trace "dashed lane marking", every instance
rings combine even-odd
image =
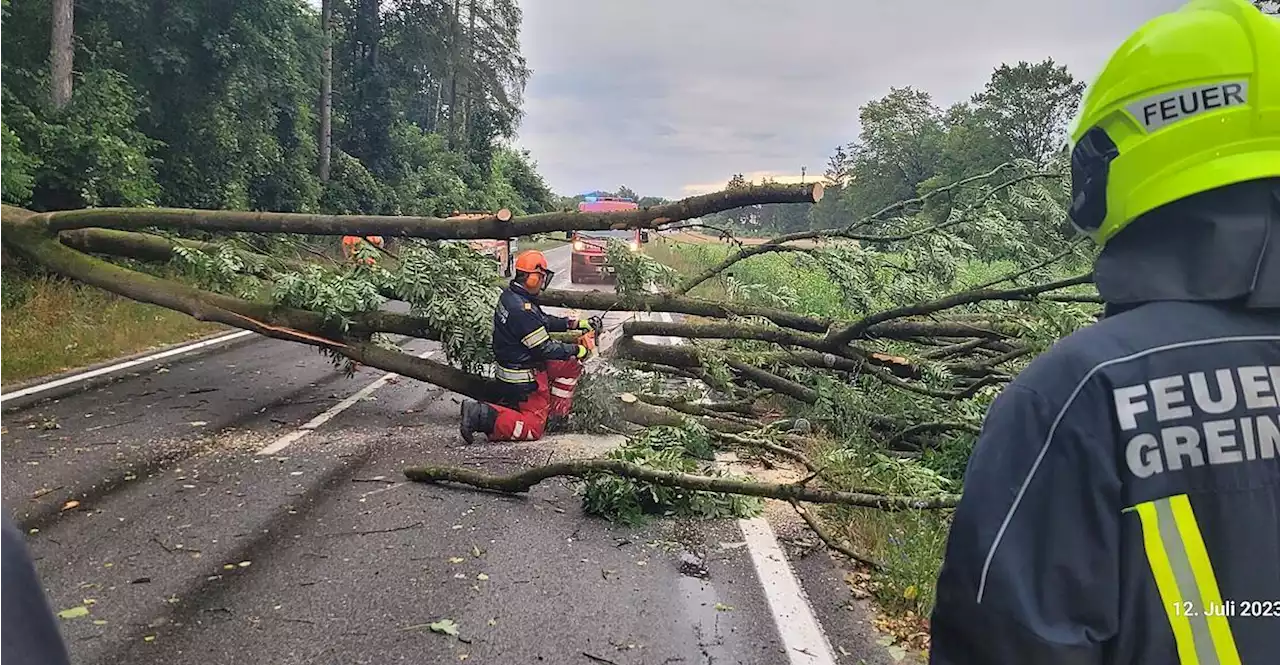
[[[388,373],[315,417],[295,430],[281,437],[269,445],[258,451],[256,455],[271,455],[279,452],[301,439],[330,420],[384,386],[392,379],[400,375],[394,373]],[[435,350],[430,350],[416,356],[420,358],[426,358],[434,354]]]

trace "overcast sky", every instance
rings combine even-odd
[[[886,94],[891,86],[909,85],[929,91],[943,108],[978,91],[998,63],[1053,58],[1081,78],[1091,78],[1125,37],[1149,18],[1183,4],[1179,0],[643,0],[524,0],[523,50],[534,72],[528,87],[518,145],[530,149],[553,190],[567,195],[627,185],[641,194],[677,198],[722,187],[732,174],[799,175],[801,165],[820,176],[834,147],[857,138],[859,105]]]

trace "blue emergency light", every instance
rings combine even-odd
[[[589,203],[604,200],[609,201],[636,202],[630,198],[626,198],[610,196],[600,196],[594,193],[583,196],[583,201]]]

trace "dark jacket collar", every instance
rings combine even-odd
[[[1280,177],[1246,182],[1205,192],[1162,207],[1138,218],[1106,244],[1095,264],[1095,282],[1108,316],[1149,302],[1166,301],[1216,302],[1251,309],[1280,310]]]
[[[538,299],[536,295],[528,291],[523,285],[513,279],[509,284],[509,288],[518,295],[534,303],[538,303]]]

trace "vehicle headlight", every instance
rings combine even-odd
[[[582,251],[586,248],[585,242],[581,241],[582,240],[578,240],[573,242],[573,249],[576,251]]]

